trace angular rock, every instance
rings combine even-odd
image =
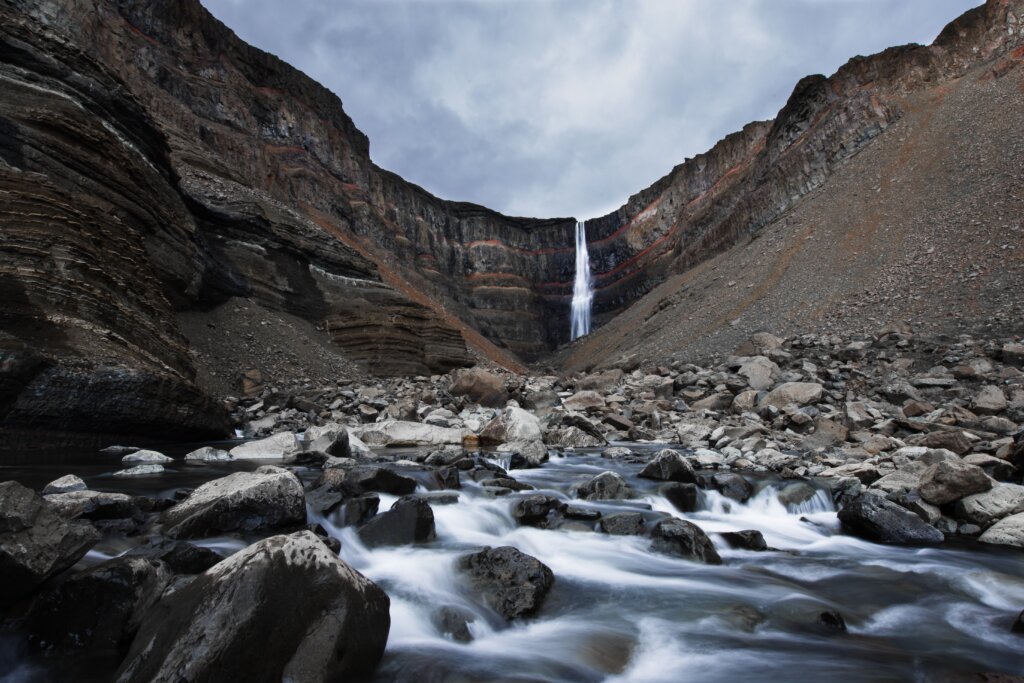
[[[509,620],[534,614],[541,606],[554,581],[554,575],[548,567],[538,560],[510,546],[493,548],[488,547],[478,552],[462,557],[458,562],[458,566],[468,578],[472,588],[490,608]]]
[[[306,518],[305,498],[302,486],[295,475],[281,468],[265,466],[252,473],[238,472],[203,484],[175,506],[165,511],[161,517],[165,535],[174,538],[194,538],[229,532],[250,532],[285,528],[304,523]]]
[[[781,372],[780,367],[764,356],[755,356],[746,360],[736,372],[747,379],[748,385],[755,390],[766,390],[770,389]]]
[[[9,607],[27,596],[40,584],[75,564],[100,538],[99,533],[85,521],[69,521],[57,513],[56,509],[33,491],[16,482],[0,482],[0,583],[4,587],[0,594],[0,609]]]
[[[696,484],[690,483],[671,483],[661,487],[660,492],[678,511],[685,513],[690,513],[698,510],[700,505],[700,492]]]
[[[227,671],[233,681],[310,681],[347,680],[372,672],[383,653],[390,626],[388,596],[377,586],[339,559],[311,532],[303,531],[288,535],[274,536],[252,545],[221,562],[150,609],[116,678],[122,683],[144,683],[175,680],[199,682],[223,681]],[[258,643],[258,656],[254,656],[254,645]]]
[[[461,444],[463,439],[463,433],[462,429],[439,427],[416,422],[396,421],[386,421],[361,426],[352,430],[352,434],[369,446],[386,447],[440,446],[450,444]]]
[[[738,502],[744,502],[752,496],[754,491],[753,486],[743,477],[734,473],[719,473],[712,476],[711,480],[715,488],[723,495]]]
[[[301,446],[297,440],[294,433],[288,432],[282,432],[263,439],[247,442],[233,448],[228,452],[234,460],[266,459],[283,459],[294,455],[301,451]]]
[[[562,400],[562,405],[566,410],[577,411],[585,411],[589,409],[599,409],[605,407],[606,403],[604,397],[596,391],[588,390],[584,390]]]
[[[690,463],[676,451],[671,449],[663,449],[656,454],[653,460],[646,465],[639,473],[638,477],[662,481],[667,481],[687,483],[696,483],[696,475]]]
[[[920,495],[926,501],[935,505],[944,505],[969,495],[983,492],[992,488],[992,482],[982,469],[976,466],[960,462],[943,461],[930,466],[921,474],[919,488]]]
[[[601,532],[611,535],[642,535],[645,530],[645,521],[643,517],[640,513],[632,512],[624,512],[603,516],[598,522],[598,527]]]
[[[613,472],[607,471],[597,475],[589,480],[575,486],[573,490],[576,497],[586,500],[612,500],[630,498],[632,492],[625,480],[619,475]]]
[[[413,493],[418,485],[416,480],[401,475],[386,467],[358,466],[348,471],[344,476],[345,488],[357,494],[375,491],[401,496]]]
[[[229,452],[224,450],[208,446],[204,446],[189,453],[184,456],[184,460],[190,462],[222,462],[229,461],[233,459]]]
[[[407,497],[396,501],[389,511],[373,516],[366,524],[359,529],[358,534],[363,543],[369,547],[394,546],[429,542],[435,539],[435,525],[433,513],[429,503],[417,498]]]
[[[983,543],[1012,546],[1024,549],[1024,511],[1004,518],[991,526],[980,536],[979,541]]]
[[[350,436],[348,430],[344,427],[337,424],[336,428],[321,432],[318,436],[307,445],[308,450],[322,452],[331,457],[344,458],[352,458],[353,452],[350,441]]]
[[[529,442],[543,442],[543,431],[539,419],[532,414],[520,408],[513,406],[508,406],[500,415],[489,422],[479,434],[480,444],[497,444],[522,441]]]
[[[982,388],[974,398],[972,404],[972,408],[975,413],[986,415],[994,415],[1002,412],[1008,407],[1008,401],[1003,391],[998,386],[988,385]]]
[[[138,502],[133,496],[121,493],[102,492],[89,490],[82,490],[56,494],[45,495],[45,500],[65,519],[87,519],[91,521],[133,518],[141,521],[143,514]]]
[[[470,400],[483,406],[495,408],[504,406],[508,399],[508,394],[501,376],[478,367],[452,371],[452,382],[449,392],[454,396],[467,396]]]
[[[82,491],[87,489],[85,482],[75,475],[69,474],[61,477],[47,484],[42,491],[42,495],[66,493],[77,491]]]
[[[1014,484],[1000,483],[988,491],[966,496],[957,501],[955,508],[956,517],[984,528],[1004,517],[1024,511],[1024,486]]]
[[[802,406],[816,403],[821,400],[824,390],[822,384],[803,382],[788,382],[778,386],[766,395],[760,402],[760,406],[773,406],[777,408],[783,408],[791,404]]]
[[[652,547],[656,551],[708,564],[721,564],[721,559],[709,538],[700,527],[687,521],[674,518],[658,520],[651,531]]]
[[[510,469],[522,469],[538,467],[549,460],[549,455],[547,447],[542,441],[514,441],[502,444],[496,449],[501,453],[511,453]]]
[[[918,516],[894,503],[875,495],[863,494],[846,503],[837,515],[844,529],[853,534],[870,540],[891,544],[921,544],[940,543],[945,539],[942,532],[921,520]]]
[[[146,612],[157,600],[170,579],[170,571],[164,563],[147,557],[126,555],[107,561],[83,571],[72,574],[44,588],[34,600],[26,621],[31,640],[45,650],[67,651],[85,648],[127,650]]]
[[[767,544],[761,532],[756,530],[744,530],[736,532],[725,532],[721,534],[722,538],[728,543],[730,547],[741,549],[756,551],[764,551],[768,549]]]

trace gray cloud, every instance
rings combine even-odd
[[[946,23],[976,4],[977,0],[420,0],[290,0],[203,0],[204,4],[243,39],[290,62],[338,94],[350,116],[369,137],[374,161],[445,198],[477,202],[513,215],[590,217],[608,212],[687,157],[694,156],[751,120],[773,118],[799,78],[812,73],[830,74],[851,57],[910,42],[930,42]]]

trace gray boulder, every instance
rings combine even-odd
[[[229,532],[278,529],[304,523],[306,518],[305,498],[302,486],[295,475],[281,468],[265,466],[252,473],[240,472],[202,484],[184,500],[164,512],[161,518],[166,536],[174,538],[193,538]]]
[[[535,558],[509,546],[494,548],[486,548],[478,552],[462,557],[458,562],[458,566],[468,578],[472,589],[489,607],[509,620],[533,614],[540,608],[554,581],[554,575],[548,567]]]
[[[122,465],[131,466],[142,464],[162,464],[172,462],[173,459],[159,452],[150,450],[140,450],[133,453],[123,456],[121,460]]]
[[[878,496],[869,494],[863,494],[848,502],[839,512],[838,516],[843,528],[854,535],[883,543],[894,544],[919,544],[940,543],[945,539],[942,532],[921,520],[917,515],[892,502]]]
[[[88,522],[67,520],[59,514],[56,509],[33,491],[15,481],[0,482],[0,582],[3,586],[0,596],[0,609],[11,606],[30,594],[37,586],[75,564],[99,540],[100,535]]]
[[[384,591],[341,560],[311,532],[303,531],[288,535],[274,536],[256,543],[221,562],[150,609],[117,676],[118,682],[183,681],[210,683],[224,680],[317,682],[331,680],[348,680],[371,673],[384,652],[390,627],[389,600]]]
[[[1024,549],[1024,511],[1007,517],[994,524],[980,536],[979,541],[983,543],[1012,546]]]
[[[721,559],[713,544],[705,532],[697,526],[687,521],[675,518],[667,518],[658,521],[652,529],[651,533],[653,550],[691,560],[711,564],[721,564]]]
[[[586,500],[612,500],[629,498],[632,493],[626,481],[619,475],[613,472],[606,471],[574,487],[574,494],[579,498]]]
[[[670,449],[663,449],[656,454],[653,460],[646,465],[639,473],[638,477],[662,481],[696,483],[696,476],[692,466],[677,451]]]
[[[761,406],[773,406],[777,408],[783,408],[790,404],[794,404],[802,406],[816,403],[821,400],[824,390],[823,386],[817,383],[797,382],[787,382],[776,387],[763,398],[760,403]]]
[[[222,462],[232,460],[232,456],[227,451],[208,446],[204,446],[185,455],[184,460],[191,462]]]
[[[956,501],[966,496],[987,491],[992,487],[992,482],[980,467],[957,461],[944,460],[928,467],[921,475],[919,489],[921,497],[926,501],[935,505],[942,505]]]
[[[72,474],[68,474],[53,481],[46,485],[42,491],[42,495],[65,493],[76,491],[82,491],[88,488],[82,479]]]
[[[963,497],[955,504],[955,513],[957,518],[977,525],[983,528],[997,520],[1009,515],[1024,511],[1024,486],[1014,484],[1000,483],[988,491]]]

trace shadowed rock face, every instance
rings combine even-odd
[[[573,219],[514,219],[476,205],[444,201],[370,162],[368,141],[343,111],[339,98],[291,66],[242,42],[195,1],[13,0],[0,9],[0,75],[6,95],[0,103],[0,323],[0,425],[9,432],[53,431],[168,436],[187,430],[192,438],[223,433],[227,425],[217,405],[195,387],[195,366],[174,318],[177,312],[203,310],[235,297],[247,297],[265,308],[293,313],[322,326],[346,355],[380,374],[425,374],[471,364],[466,343],[506,366],[541,357],[567,339],[574,262]],[[595,319],[599,325],[647,292],[667,274],[693,266],[778,218],[901,115],[906,93],[955,77],[979,61],[1001,58],[1019,43],[1024,0],[992,0],[950,25],[932,47],[897,47],[870,58],[855,58],[833,76],[803,79],[775,121],[752,123],[633,197],[620,210],[587,223],[596,286]]]

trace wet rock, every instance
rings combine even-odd
[[[301,451],[301,446],[292,432],[282,432],[263,439],[248,442],[232,448],[229,452],[230,456],[236,460],[267,459],[278,460],[293,456]]]
[[[141,464],[127,469],[115,471],[112,476],[121,477],[138,477],[159,475],[165,472],[163,465],[157,464]]]
[[[992,525],[980,536],[979,541],[983,543],[1012,546],[1024,549],[1024,511],[1006,517]]]
[[[497,452],[504,453],[510,453],[510,469],[525,469],[538,467],[549,460],[549,455],[547,447],[542,441],[514,441],[500,445]]]
[[[515,501],[512,507],[512,517],[521,525],[532,526],[542,528],[547,528],[551,522],[556,521],[557,513],[565,507],[564,503],[556,497],[543,494],[531,494]]]
[[[777,498],[785,507],[797,507],[813,499],[817,494],[817,490],[813,487],[805,482],[793,482],[785,485],[778,493]]]
[[[700,506],[700,492],[696,484],[690,483],[671,483],[660,488],[660,492],[675,508],[681,512],[686,513],[696,512]]]
[[[687,521],[674,518],[668,518],[657,521],[651,532],[653,550],[691,560],[702,562],[708,564],[721,564],[721,559],[707,535],[697,526]]]
[[[554,582],[554,576],[550,569],[538,560],[510,546],[493,548],[488,547],[478,552],[462,557],[458,562],[458,566],[466,575],[474,592],[478,594],[485,604],[502,616],[510,620],[536,613]]]
[[[992,482],[981,468],[961,462],[955,462],[946,460],[930,466],[921,474],[919,488],[921,497],[928,502],[938,506],[953,502],[968,495],[984,492],[992,488]]]
[[[760,402],[760,406],[773,406],[777,408],[783,408],[791,404],[802,406],[816,403],[821,400],[824,390],[822,384],[803,382],[787,382],[780,385],[767,394]]]
[[[353,453],[348,430],[340,425],[334,425],[329,429],[318,432],[313,440],[309,442],[307,448],[313,451],[323,452],[331,457],[342,458],[353,458]]]
[[[413,493],[418,485],[415,479],[403,476],[386,467],[358,466],[348,471],[344,478],[345,486],[354,493],[363,493],[373,491],[382,492],[401,496]]]
[[[646,465],[637,476],[644,478],[662,481],[667,481],[687,483],[696,483],[696,475],[690,463],[681,456],[678,452],[671,449],[663,449],[656,454],[653,460]]]
[[[449,606],[444,606],[433,613],[432,618],[434,625],[441,634],[446,636],[457,642],[467,643],[473,640],[469,625],[475,621],[475,615],[468,611],[457,607]]]
[[[170,579],[169,569],[160,561],[145,557],[128,555],[116,558],[65,577],[43,589],[33,602],[26,620],[27,629],[34,644],[45,650],[67,651],[85,648],[127,650],[146,612],[157,600]]]
[[[613,459],[625,458],[633,456],[634,454],[632,450],[626,447],[620,446],[616,446],[602,450],[601,457]]]
[[[1019,614],[1011,627],[1011,631],[1015,633],[1024,633],[1024,609],[1023,611]]]
[[[363,543],[369,547],[394,546],[429,542],[435,539],[435,525],[433,512],[429,504],[421,499],[406,497],[395,502],[391,509],[372,518],[358,530],[358,534]]]
[[[734,473],[718,473],[711,477],[712,485],[723,495],[738,502],[744,502],[750,498],[753,494],[753,486],[743,477]]]
[[[371,447],[407,447],[426,446],[461,445],[463,438],[463,431],[459,429],[434,426],[416,422],[396,421],[387,421],[363,425],[351,431],[354,435]]]
[[[223,462],[232,460],[232,456],[227,451],[208,446],[204,446],[185,455],[184,460],[191,462]]]
[[[918,516],[894,503],[878,496],[869,494],[863,494],[846,503],[837,515],[844,529],[848,532],[858,536],[883,543],[896,544],[917,544],[940,543],[945,539],[942,532],[921,520]]]
[[[43,495],[66,493],[77,491],[82,491],[87,489],[85,482],[76,475],[68,474],[49,483],[45,486],[42,492]]]
[[[341,524],[345,526],[359,526],[364,524],[376,515],[377,515],[380,501],[379,496],[372,494],[366,494],[346,500],[341,507],[342,512],[341,517]]]
[[[820,626],[827,632],[843,633],[847,631],[847,627],[844,619],[838,611],[833,609],[827,609],[819,614],[817,621]]]
[[[545,442],[549,445],[564,448],[590,448],[604,446],[608,442],[602,437],[596,436],[576,426],[571,426],[549,431],[545,437]]]
[[[432,478],[438,488],[445,489],[461,489],[461,483],[459,470],[455,467],[444,467],[433,472]]]
[[[624,512],[603,516],[598,522],[598,527],[601,532],[612,535],[643,535],[646,526],[644,518],[641,514],[633,512]]]
[[[452,373],[452,383],[448,392],[455,396],[467,396],[470,400],[483,406],[495,408],[504,406],[508,399],[508,395],[502,377],[482,368],[474,367],[466,369],[457,370]]]
[[[134,519],[141,522],[144,516],[137,499],[127,494],[84,490],[45,495],[45,500],[63,517],[70,519],[87,519],[93,521],[120,519]]]
[[[0,596],[0,609],[11,606],[30,594],[37,586],[75,564],[100,538],[99,534],[88,522],[67,520],[50,504],[30,489],[12,481],[0,483],[0,582],[3,586]]]
[[[224,558],[216,552],[208,548],[183,541],[164,541],[155,545],[142,546],[132,550],[126,556],[136,555],[161,561],[175,573],[180,574],[200,574],[219,562]]]
[[[744,530],[736,532],[725,532],[721,534],[722,537],[730,547],[754,551],[764,551],[768,549],[767,544],[761,532],[756,530]]]
[[[1024,511],[1024,486],[1014,484],[1000,483],[988,491],[963,497],[955,504],[955,514],[957,518],[978,525],[983,528],[1004,517]]]
[[[117,676],[122,683],[140,683],[159,680],[221,681],[227,671],[234,680],[279,680],[302,681],[348,680],[372,672],[383,653],[390,627],[389,598],[380,588],[339,559],[311,532],[303,531],[289,535],[272,536],[227,558],[150,609]],[[253,645],[258,644],[259,656],[254,656]]]
[[[249,532],[285,528],[304,523],[306,518],[305,498],[302,486],[294,474],[278,467],[264,466],[252,473],[238,472],[203,484],[184,500],[163,513],[161,517],[165,535],[174,538],[194,538],[229,532]]]
[[[161,464],[173,462],[173,459],[159,452],[150,450],[140,450],[124,456],[122,456],[121,463],[126,466],[130,466],[138,464]]]
[[[581,484],[576,485],[573,490],[575,496],[585,500],[612,500],[630,498],[632,492],[625,480],[619,475],[610,471],[606,471]]]
[[[539,419],[531,413],[515,406],[508,406],[500,415],[489,422],[483,429],[479,435],[480,443],[485,445],[518,442],[543,442],[543,431]]]

